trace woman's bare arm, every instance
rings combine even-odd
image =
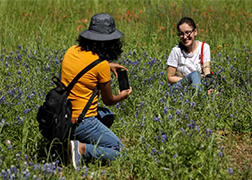
[[[167,78],[170,84],[171,82],[172,84],[177,82],[182,79],[182,77],[176,76],[175,75],[175,74],[177,70],[177,68],[170,66],[168,66],[167,71]]]

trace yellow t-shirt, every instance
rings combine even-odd
[[[68,97],[71,101],[73,114],[72,115],[73,118],[77,118],[84,108],[92,95],[98,81],[101,83],[105,83],[111,80],[110,67],[108,61],[103,61],[94,67],[82,76],[74,86],[71,91]],[[90,51],[81,51],[81,47],[74,45],[68,49],[66,53],[62,62],[61,73],[61,79],[62,83],[66,86],[72,81],[75,76],[87,66],[95,60],[99,59],[99,55],[95,55]],[[86,117],[97,116],[97,109],[98,93],[94,99],[90,107],[85,116]]]

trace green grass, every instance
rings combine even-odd
[[[26,178],[31,179],[82,179],[86,178],[101,179],[230,179],[251,179],[252,175],[249,170],[251,161],[250,156],[237,152],[244,158],[238,159],[235,154],[237,147],[241,146],[237,135],[242,134],[245,145],[250,147],[248,140],[252,130],[251,119],[251,47],[252,41],[251,37],[252,14],[251,9],[252,1],[205,1],[201,0],[183,1],[146,0],[142,1],[133,0],[125,1],[118,0],[102,1],[98,0],[68,1],[61,0],[27,1],[13,1],[1,0],[0,5],[0,76],[0,106],[2,112],[0,116],[0,177],[8,179],[11,175],[18,179]],[[105,166],[96,161],[87,168],[76,171],[70,166],[59,166],[57,162],[58,154],[49,153],[53,148],[40,134],[36,117],[37,109],[43,102],[46,94],[53,85],[51,81],[52,76],[59,74],[60,64],[65,52],[71,45],[75,44],[79,33],[88,28],[90,19],[95,13],[104,12],[111,14],[114,18],[118,29],[124,32],[124,52],[118,62],[129,69],[129,77],[133,92],[127,100],[110,108],[116,115],[115,122],[111,129],[123,142],[126,147],[125,152],[127,156],[119,158]],[[198,30],[198,40],[205,41],[210,44],[212,61],[211,65],[214,72],[219,73],[226,78],[226,84],[222,88],[224,92],[216,93],[208,98],[192,96],[188,93],[172,95],[167,93],[166,67],[165,62],[171,50],[178,42],[176,24],[183,16],[191,16],[197,24]],[[118,84],[113,76],[113,91],[117,94]],[[231,167],[234,173],[229,173]]]

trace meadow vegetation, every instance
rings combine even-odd
[[[124,1],[120,0],[35,0],[31,1],[25,0],[16,1],[0,0],[0,7],[0,106],[1,110],[0,121],[0,178],[5,179],[159,179],[251,179],[251,144],[250,139],[252,127],[251,120],[251,86],[252,70],[251,57],[252,1],[218,0],[167,1],[163,0],[145,0],[141,1],[133,0]],[[39,131],[36,115],[39,107],[43,103],[46,93],[54,86],[51,79],[54,75],[59,75],[60,65],[66,51],[71,45],[75,44],[79,33],[88,28],[90,19],[95,13],[106,12],[113,16],[116,22],[117,28],[125,34],[123,52],[118,62],[129,69],[129,77],[133,92],[128,99],[110,108],[117,116],[111,130],[121,139],[126,147],[124,151],[126,155],[104,165],[97,160],[75,171],[71,165],[65,166],[60,163],[60,157],[57,152],[52,153],[52,147],[47,140],[43,138]],[[214,72],[221,75],[225,79],[226,83],[220,86],[220,91],[207,96],[191,96],[187,90],[173,95],[169,94],[166,73],[166,60],[171,50],[178,42],[176,25],[183,16],[192,17],[198,25],[198,40],[207,42],[211,48],[211,67]],[[113,75],[112,84],[114,93],[118,92],[118,83]],[[104,105],[100,99],[100,105]]]

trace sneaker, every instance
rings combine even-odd
[[[80,168],[81,158],[81,154],[79,152],[79,141],[75,141],[77,140],[73,141],[70,141],[70,150],[71,154],[70,154],[72,162],[73,165],[76,170],[79,166]]]

